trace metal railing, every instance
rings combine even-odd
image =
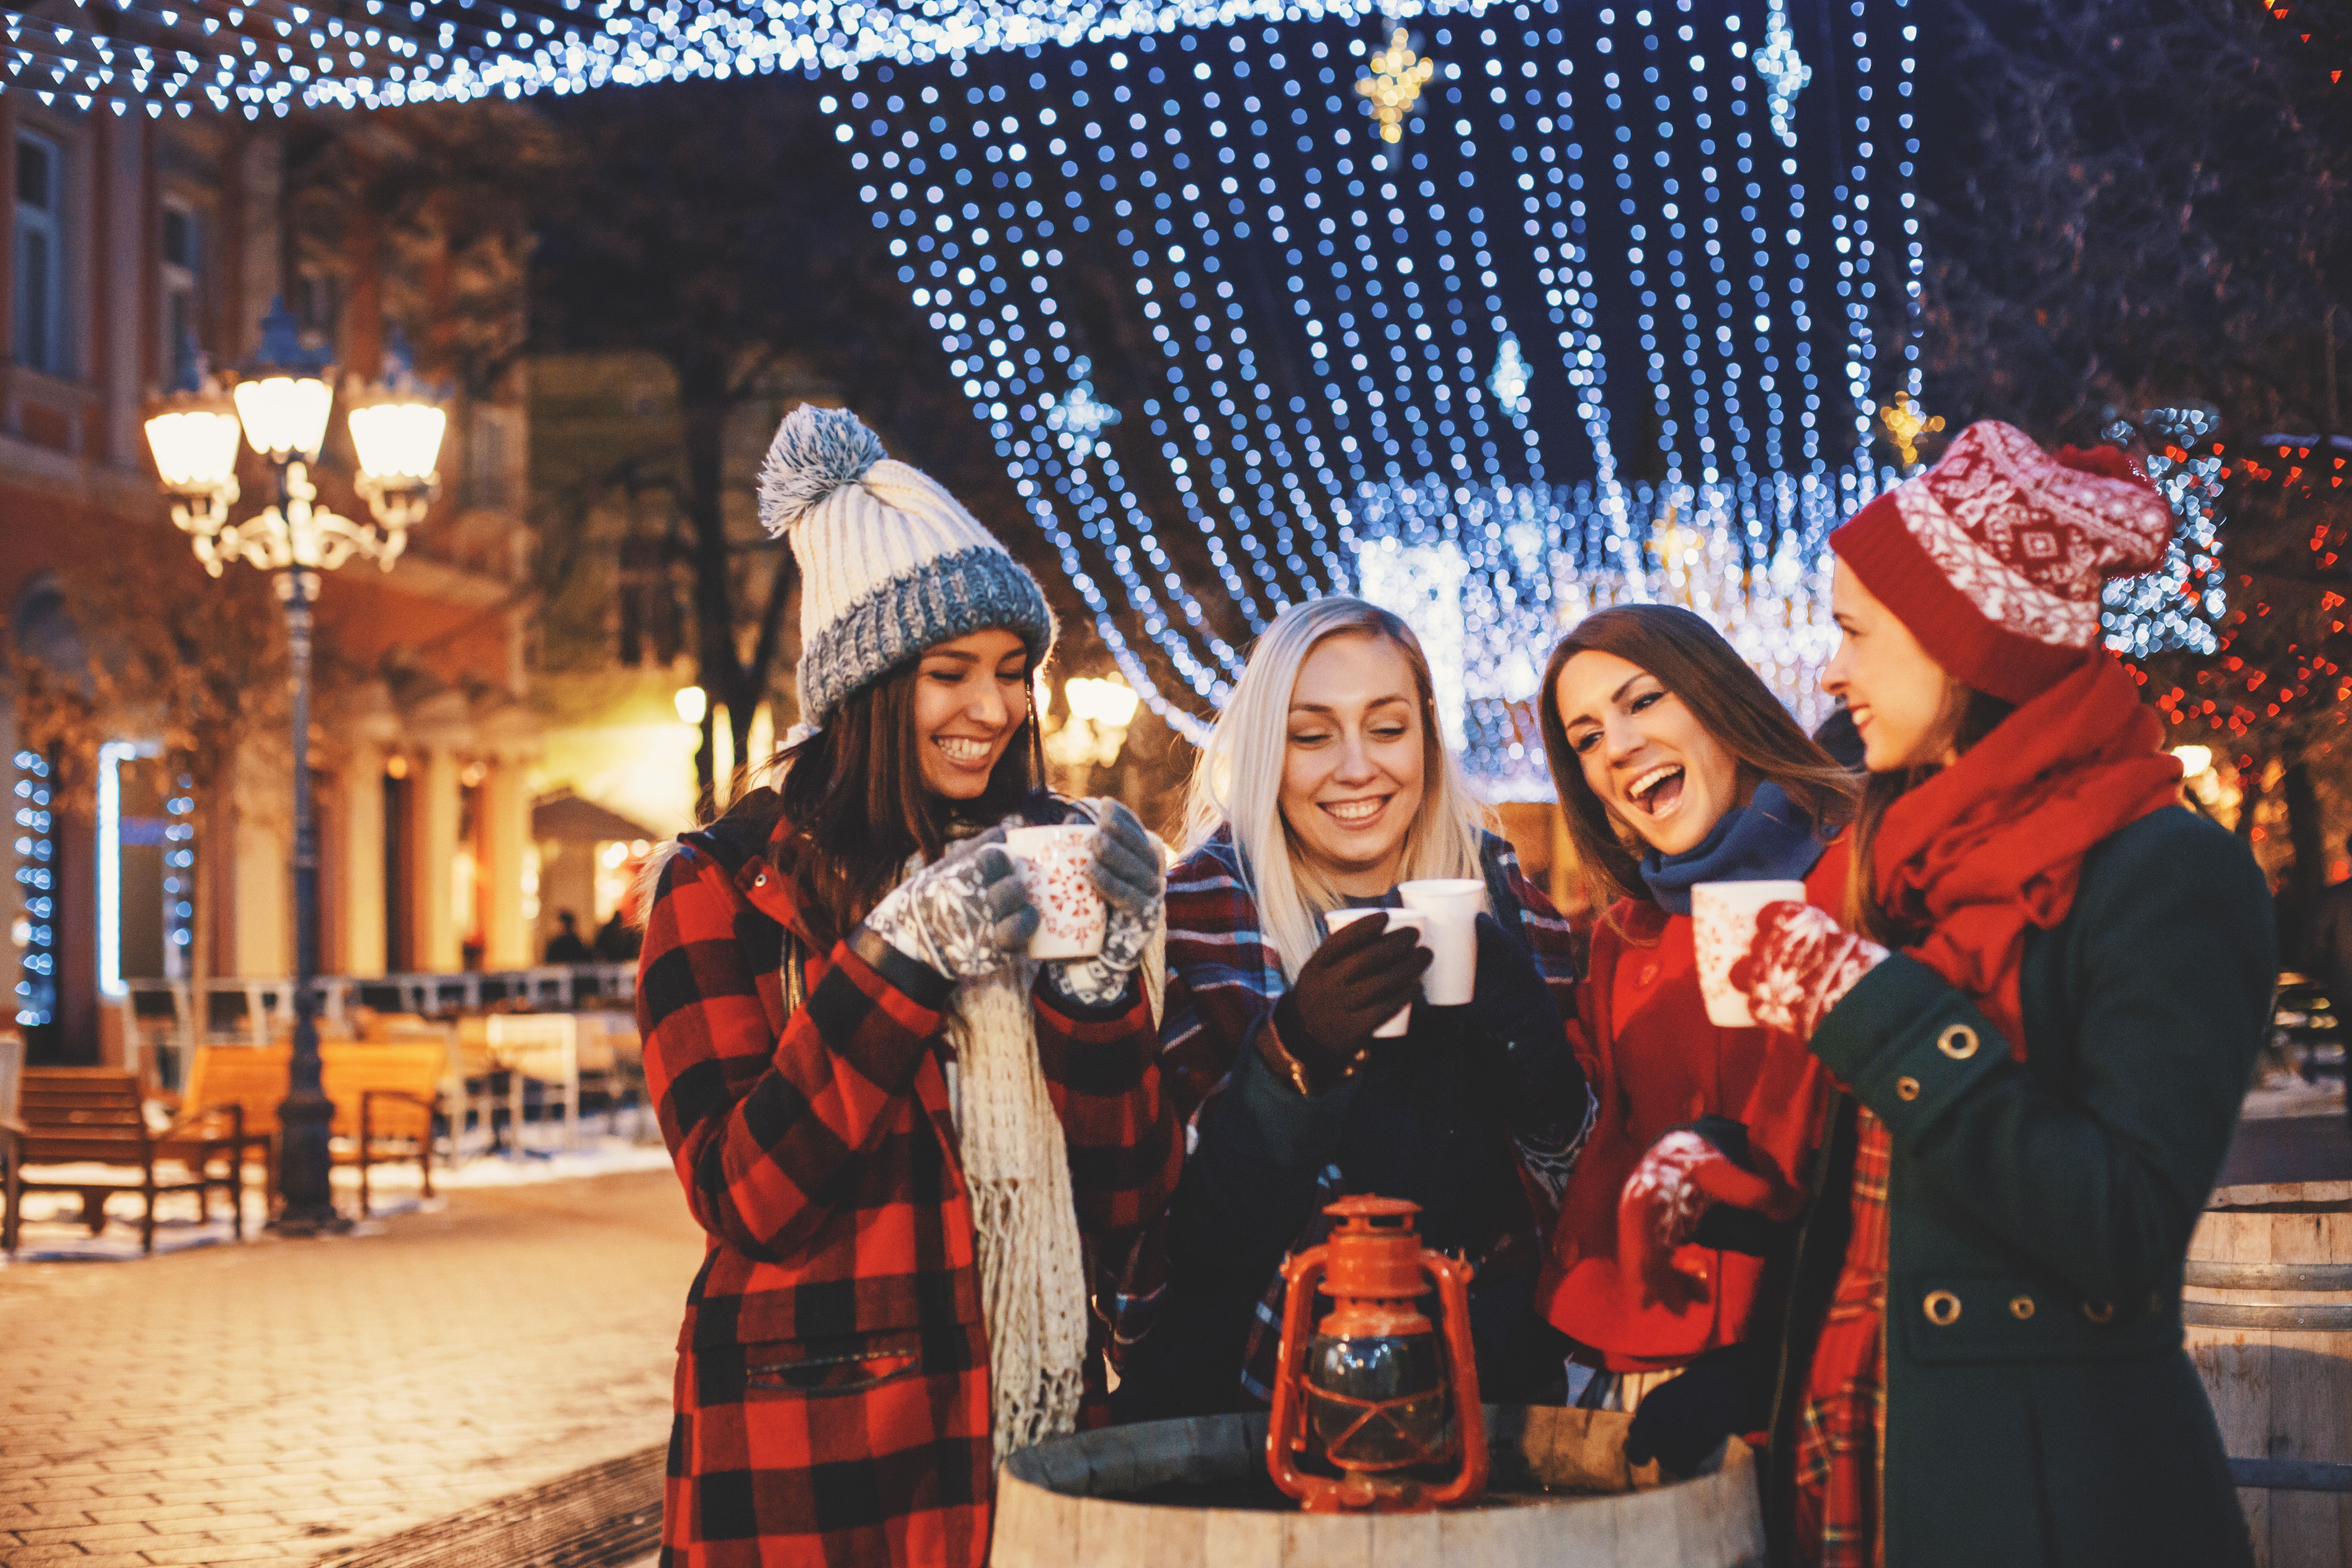
[[[633,1006],[636,964],[625,963],[459,973],[320,977],[320,1027],[332,1036],[355,1032],[354,1014],[360,1009],[445,1018],[485,1011],[555,1011],[625,1009]],[[265,1046],[290,1035],[294,1023],[294,984],[289,977],[236,977],[206,981],[201,998],[185,980],[138,979],[125,981],[126,995],[114,1001],[122,1011],[126,1067],[139,1068],[141,1057],[152,1053],[164,1087],[175,1089],[179,1072],[197,1044]]]

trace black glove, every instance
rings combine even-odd
[[[1480,1087],[1491,1099],[1508,1107],[1514,1125],[1533,1131],[1566,1119],[1580,1126],[1585,1108],[1585,1077],[1568,1044],[1561,1013],[1529,950],[1492,915],[1481,914],[1476,920],[1477,960],[1473,1000],[1461,1010],[1477,1060]]]
[[[1307,1073],[1312,1089],[1328,1087],[1369,1044],[1372,1031],[1417,996],[1422,977],[1433,958],[1412,930],[1389,930],[1387,921],[1366,919],[1349,922],[1327,939],[1306,962],[1275,1011],[1275,1025],[1283,1045]]]
[[[1629,1462],[1637,1466],[1655,1459],[1665,1472],[1687,1479],[1727,1437],[1761,1429],[1769,1423],[1777,1363],[1769,1346],[1743,1342],[1711,1350],[1644,1397],[1632,1419],[1624,1450]]]

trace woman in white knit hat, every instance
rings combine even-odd
[[[649,1088],[691,1208],[709,1237],[681,1335],[663,1537],[665,1564],[980,1563],[986,1557],[995,1463],[1013,1448],[1074,1427],[1102,1386],[1089,1331],[1087,1254],[1113,1258],[1172,1187],[1181,1151],[1155,1068],[1157,1036],[1142,973],[1161,921],[1161,867],[1151,839],[1124,807],[1048,795],[1028,693],[1055,630],[1038,584],[950,494],[884,450],[852,414],[802,406],[781,426],[760,479],[762,521],[789,539],[803,573],[801,696],[809,734],[785,750],[777,787],[759,789],[666,854],[648,912],[637,999]],[[1007,826],[1093,822],[1091,874],[1108,911],[1099,956],[1033,964],[1024,952],[1039,921],[1000,837]]]

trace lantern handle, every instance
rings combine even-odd
[[[1297,1370],[1304,1360],[1316,1288],[1324,1276],[1328,1247],[1320,1245],[1293,1256],[1285,1264],[1286,1298],[1266,1438],[1266,1458],[1269,1474],[1282,1492],[1312,1507],[1318,1496],[1332,1490],[1332,1483],[1300,1472],[1295,1457],[1303,1446],[1306,1413]]]
[[[1443,1308],[1444,1333],[1450,1360],[1456,1423],[1461,1443],[1461,1462],[1455,1477],[1426,1496],[1429,1504],[1443,1507],[1483,1493],[1488,1478],[1489,1461],[1482,1404],[1470,1331],[1470,1316],[1467,1289],[1475,1269],[1468,1263],[1424,1250],[1419,1261],[1436,1287]]]

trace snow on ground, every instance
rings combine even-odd
[[[2242,1120],[2265,1120],[2277,1118],[2345,1114],[2346,1089],[2342,1079],[2314,1083],[2293,1072],[2268,1073],[2248,1092],[2242,1110]]]

